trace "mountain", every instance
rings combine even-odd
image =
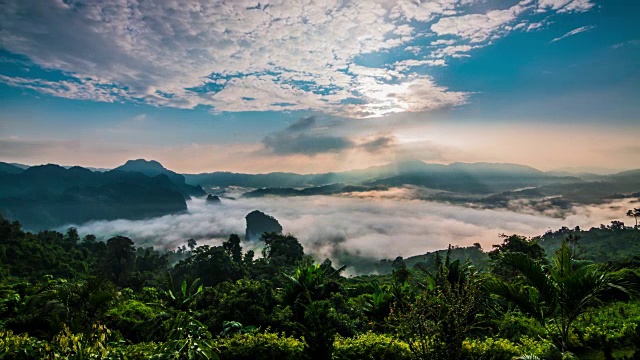
[[[453,163],[448,165],[428,164],[412,162],[410,166],[405,165],[403,171],[399,175],[378,179],[369,184],[374,185],[394,186],[407,185],[415,185],[434,189],[464,193],[487,194],[543,185],[553,183],[568,183],[581,182],[581,179],[573,177],[560,177],[552,176],[528,166],[513,164],[491,163]]]
[[[335,184],[359,185],[391,187],[405,185],[416,185],[434,189],[467,193],[487,194],[555,183],[574,183],[584,181],[576,177],[562,177],[550,175],[531,167],[513,164],[473,163],[455,163],[448,165],[426,163],[416,160],[409,160],[385,165],[350,171],[303,175],[292,173],[246,174],[223,172],[189,175],[185,175],[186,182],[189,184],[223,188],[231,186],[254,188],[310,188]]]
[[[60,194],[42,193],[29,197],[17,197],[0,199],[0,211],[5,218],[14,219],[19,219],[26,229],[42,230],[69,224],[79,224],[94,220],[104,220],[127,219],[134,220],[155,217],[188,210],[181,194],[162,187],[153,187],[127,183],[115,183],[93,187],[72,187]]]
[[[171,182],[175,184],[187,200],[192,196],[203,197],[208,194],[198,185],[190,185],[185,183],[185,177],[182,175],[167,169],[158,162],[154,160],[149,161],[142,159],[138,159],[136,160],[128,160],[125,164],[114,169],[115,171],[136,172],[152,177],[162,174],[167,176]]]
[[[272,232],[278,233],[282,233],[282,227],[279,223],[275,218],[255,209],[245,217],[246,221],[246,228],[245,241],[255,241],[260,240],[263,233]]]
[[[8,173],[12,174],[16,174],[20,173],[24,171],[24,169],[15,165],[3,162],[0,162],[0,172]]]
[[[329,195],[371,191],[379,191],[388,190],[388,188],[381,186],[350,185],[342,184],[331,184],[320,186],[300,189],[290,188],[262,188],[247,192],[242,195],[244,197],[250,198],[274,196],[302,196],[325,195]]]
[[[220,199],[217,195],[213,195],[209,194],[208,196],[207,194],[206,203],[208,204],[212,204],[217,205],[221,204],[221,200]]]
[[[0,172],[0,212],[6,218],[20,221],[27,229],[37,230],[93,220],[122,218],[127,219],[138,219],[162,215],[186,210],[186,202],[179,188],[164,173],[151,177],[136,172],[112,171],[101,173],[79,167],[65,168],[57,165],[49,164],[29,168],[20,173],[14,174]]]

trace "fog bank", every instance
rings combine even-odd
[[[301,241],[307,253],[311,253],[320,259],[327,257],[335,258],[338,253],[348,252],[353,255],[378,258],[394,258],[398,256],[410,256],[445,248],[450,244],[466,246],[479,242],[484,249],[490,249],[491,245],[500,242],[499,234],[540,235],[550,229],[555,230],[563,226],[572,227],[579,226],[585,229],[615,220],[625,221],[625,211],[631,207],[629,198],[605,205],[575,207],[561,219],[547,214],[495,209],[481,209],[407,198],[400,189],[395,192],[373,192],[356,196],[326,196],[224,200],[220,206],[207,204],[202,200],[192,200],[188,202],[189,213],[170,215],[144,220],[133,221],[129,220],[97,221],[76,226],[81,235],[94,234],[103,240],[115,235],[123,235],[132,238],[137,246],[153,246],[157,248],[174,249],[185,244],[187,239],[194,238],[200,243],[219,244],[232,233],[239,234],[243,239],[245,230],[245,214],[257,209],[275,217],[282,225],[286,233],[292,233]],[[245,248],[255,247],[259,244],[244,244]]]

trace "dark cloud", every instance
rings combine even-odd
[[[341,137],[318,135],[313,135],[301,134],[293,135],[286,133],[277,133],[272,135],[268,136],[263,139],[263,143],[267,149],[276,154],[295,154],[314,155],[324,153],[339,152],[343,150],[349,149],[354,147],[354,143],[347,138]]]
[[[314,125],[315,127],[316,121],[317,121],[315,116],[308,116],[310,117],[305,117],[301,118],[297,121],[286,128],[285,131],[290,132],[300,132],[310,130]]]
[[[347,137],[328,135],[314,129],[318,122],[316,116],[309,116],[300,119],[283,130],[279,131],[265,137],[262,142],[267,149],[273,153],[282,155],[287,154],[300,154],[312,156],[323,153],[333,153],[356,147],[355,143]]]
[[[359,146],[366,151],[374,153],[383,150],[389,149],[395,145],[395,137],[391,136],[380,136],[372,140],[364,143]]]

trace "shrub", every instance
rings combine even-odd
[[[369,332],[350,338],[338,337],[334,344],[333,360],[339,360],[362,359],[381,360],[391,360],[412,359],[412,354],[407,344],[388,335]]]
[[[463,344],[463,353],[465,359],[474,360],[510,360],[516,357],[524,355],[533,355],[542,358],[548,358],[555,354],[556,350],[553,344],[545,340],[535,340],[524,335],[518,342],[511,342],[510,340],[499,338],[489,338],[482,340],[466,340]]]
[[[512,341],[516,341],[524,336],[533,337],[545,337],[545,329],[541,326],[539,322],[518,312],[508,312],[499,320],[495,322],[498,328],[497,337],[511,340]]]
[[[506,339],[499,339],[489,338],[484,340],[468,340],[463,343],[463,350],[464,358],[472,360],[510,360],[514,357],[521,355],[520,350],[517,345]]]
[[[274,359],[283,360],[295,360],[303,357],[304,343],[297,339],[273,333],[249,333],[245,334],[237,334],[231,337],[223,338],[219,338],[216,342],[217,352],[221,360],[229,359],[238,360],[270,360]]]
[[[11,331],[0,331],[0,358],[5,359],[40,359],[44,358],[47,351],[48,346],[46,342],[37,339],[29,336],[28,334],[15,334]]]

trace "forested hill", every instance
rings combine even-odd
[[[35,230],[45,229],[72,223],[79,223],[100,219],[138,219],[163,215],[186,210],[185,193],[163,173],[152,177],[140,173],[121,171],[95,172],[79,167],[65,168],[52,164],[31,167],[21,172],[0,172],[0,213],[7,218],[20,220],[27,228]]]

